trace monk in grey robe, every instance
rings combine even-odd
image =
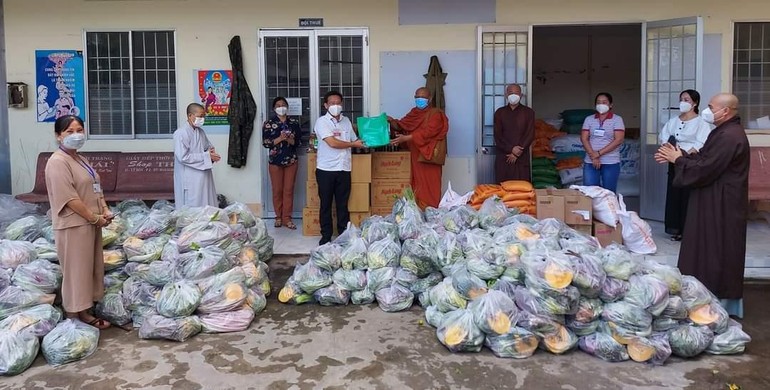
[[[202,128],[205,120],[205,110],[202,105],[194,103],[187,106],[187,122],[180,128],[175,131],[173,136],[175,161],[174,168],[174,186],[175,204],[177,208],[188,206],[192,207],[217,206],[217,196],[214,183],[212,169],[214,163],[218,162],[221,158],[207,137]]]
[[[709,101],[709,108],[701,114],[705,120],[717,126],[710,134],[699,153],[685,154],[677,147],[667,144],[662,146],[655,157],[659,163],[675,163],[674,186],[691,189],[683,239],[678,264],[682,274],[694,276],[719,298],[729,314],[742,317],[742,302],[749,202],[748,195],[748,179],[750,160],[750,147],[745,131],[737,115],[738,98],[731,94],[719,94]]]
[[[522,88],[518,85],[512,84],[506,87],[506,105],[496,110],[494,117],[494,138],[496,146],[495,173],[496,181],[501,182],[509,180],[520,180],[531,181],[530,156],[530,147],[534,141],[535,129],[535,114],[532,109],[521,104]]]

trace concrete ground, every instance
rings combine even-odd
[[[764,304],[770,297],[770,283],[749,282],[746,286],[744,328],[754,339],[743,356],[703,356],[690,360],[673,358],[663,367],[653,367],[633,362],[607,363],[576,350],[560,357],[539,350],[533,357],[523,360],[499,359],[486,350],[477,354],[451,354],[437,341],[434,328],[420,324],[424,313],[418,306],[401,313],[384,313],[376,306],[321,307],[317,305],[289,306],[278,303],[274,294],[268,301],[268,306],[248,331],[233,334],[199,335],[184,343],[139,340],[135,332],[111,329],[103,333],[98,350],[86,360],[56,368],[49,367],[41,355],[29,370],[18,376],[0,379],[1,389],[132,389],[141,388],[164,389],[469,389],[510,389],[527,388],[550,389],[726,389],[726,383],[735,383],[746,389],[769,389],[770,337],[766,324],[770,323],[770,313]],[[298,256],[276,256],[271,263],[271,275],[276,292],[289,276]]]

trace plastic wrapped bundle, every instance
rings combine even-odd
[[[404,192],[404,196],[397,200],[393,208],[393,214],[398,230],[400,239],[404,240],[416,238],[419,234],[421,226],[425,223],[422,213],[416,203],[414,192],[408,187]]]
[[[479,352],[485,340],[483,332],[475,325],[473,313],[469,310],[463,309],[459,309],[445,315],[443,321],[437,329],[436,333],[439,340],[444,346],[452,352]]]
[[[414,294],[405,287],[397,283],[392,283],[391,285],[377,290],[375,294],[379,307],[386,312],[396,312],[406,310],[412,306],[414,299]]]
[[[231,231],[230,227],[225,223],[221,222],[202,222],[192,224],[183,228],[177,240],[177,243],[180,253],[184,253],[201,248],[206,248],[214,246],[218,246],[223,249],[229,245],[232,239],[230,235]]]
[[[140,329],[145,320],[155,315],[159,315],[157,311],[154,306],[147,306],[141,305],[135,307],[131,312],[131,316],[133,328]]]
[[[681,325],[681,321],[672,318],[666,317],[658,317],[653,319],[652,327],[654,332],[666,332],[675,329]]]
[[[172,214],[165,210],[152,210],[147,217],[140,224],[133,226],[129,229],[128,234],[141,239],[146,239],[164,234],[168,234],[172,233],[175,227],[175,222],[172,218]]]
[[[43,304],[32,307],[8,317],[0,322],[0,330],[7,330],[17,332],[28,331],[38,337],[42,337],[49,333],[63,318],[61,311],[49,304]]]
[[[602,250],[601,254],[603,263],[603,267],[607,275],[607,276],[626,281],[635,273],[639,270],[640,266],[639,262],[633,257],[631,253],[627,251],[617,244],[613,244]]]
[[[295,267],[293,276],[296,283],[305,293],[312,294],[317,290],[332,284],[332,274],[319,267],[312,261],[308,261],[306,264],[302,265],[298,263]]]
[[[254,311],[249,308],[242,309],[229,312],[208,314],[200,316],[200,320],[202,325],[202,333],[218,333],[239,332],[248,329],[255,316]]]
[[[227,271],[196,281],[197,285],[204,295],[208,290],[221,287],[230,283],[241,284],[245,283],[247,276],[241,267],[235,267]]]
[[[575,335],[580,337],[585,336],[592,334],[596,332],[600,324],[601,320],[596,320],[588,322],[584,322],[578,321],[574,318],[570,318],[566,324],[567,328],[572,331]]]
[[[32,243],[23,241],[0,240],[0,268],[16,269],[19,265],[28,263],[36,259],[37,254],[35,247]]]
[[[227,245],[222,247],[226,255],[230,259],[234,259],[238,256],[242,249],[242,248],[248,240],[248,235],[245,228],[239,224],[234,225],[230,225],[230,240]]]
[[[465,264],[460,264],[458,263],[452,275],[452,281],[454,289],[466,300],[473,300],[487,293],[487,287],[484,281],[469,272]]]
[[[261,260],[265,262],[272,258],[273,254],[274,239],[268,235],[266,222],[264,220],[257,218],[254,226],[248,229],[249,242],[257,248]]]
[[[501,199],[497,196],[493,196],[486,199],[483,203],[478,214],[480,227],[484,229],[488,229],[500,227],[509,215],[507,208]]]
[[[257,217],[252,212],[245,204],[238,202],[233,202],[223,210],[228,216],[230,225],[241,224],[247,228],[257,225],[256,224]]]
[[[53,303],[55,296],[36,291],[28,291],[16,286],[9,286],[0,292],[0,320],[4,319],[12,315],[23,311],[33,306],[46,303]]]
[[[540,346],[544,349],[554,354],[563,354],[571,350],[577,346],[579,339],[573,332],[563,325],[556,325],[556,331],[544,335],[542,342]]]
[[[474,256],[468,259],[466,265],[469,272],[480,279],[490,281],[498,279],[502,275],[506,268],[503,266],[492,263],[481,257]]]
[[[656,333],[652,335],[647,339],[650,344],[655,348],[655,352],[653,356],[649,361],[650,364],[655,365],[663,365],[666,361],[670,357],[672,353],[671,346],[670,346],[668,333],[664,332],[660,333]]]
[[[499,291],[491,290],[477,299],[469,303],[468,308],[473,314],[475,322],[478,328],[487,335],[503,335],[509,332],[518,320],[519,312],[513,300],[504,293]]]
[[[32,216],[27,216],[16,220],[7,226],[2,237],[7,240],[11,240],[26,241],[30,242],[34,241],[42,236],[42,230],[43,222],[40,217]]]
[[[126,255],[122,249],[115,249],[111,250],[104,250],[103,252],[104,266],[105,272],[113,271],[126,265],[127,261]]]
[[[448,231],[454,233],[459,233],[463,231],[476,228],[479,224],[479,215],[473,208],[468,205],[464,205],[454,208],[446,213],[442,219],[443,227]]]
[[[157,299],[156,308],[158,313],[164,316],[172,318],[175,317],[183,317],[190,316],[196,309],[201,301],[202,295],[198,287],[190,281],[178,281],[180,282],[171,283],[165,286],[161,291]]]
[[[609,277],[605,281],[600,292],[599,293],[599,297],[603,302],[608,303],[616,302],[621,300],[624,298],[630,287],[629,283],[626,281]]]
[[[367,248],[364,239],[359,237],[353,237],[345,248],[341,254],[341,267],[346,270],[364,270],[368,267],[367,254]]]
[[[0,268],[0,291],[4,290],[6,288],[11,285],[11,281],[13,272],[14,271],[10,269]]]
[[[283,288],[279,291],[278,298],[279,302],[287,304],[292,304],[297,305],[309,302],[313,300],[312,295],[304,293],[295,280],[293,275],[287,281]],[[298,262],[297,267],[301,266]],[[296,273],[296,267],[295,270]]]
[[[104,295],[102,299],[95,305],[94,312],[99,318],[105,319],[114,325],[121,326],[128,324],[131,320],[131,313],[126,308],[121,293],[109,293]]]
[[[136,278],[130,277],[123,283],[122,293],[126,308],[133,311],[140,306],[155,306],[159,295],[161,291],[160,289]]]
[[[515,294],[516,284],[513,283],[505,279],[500,279],[496,281],[491,285],[491,290],[499,291],[504,293],[513,300],[515,298]]]
[[[424,212],[425,219],[427,223],[440,224],[442,223],[442,219],[444,215],[445,215],[447,211],[443,209],[439,209],[429,206],[427,206]]]
[[[201,332],[202,327],[200,319],[196,316],[191,316],[175,318],[169,318],[159,315],[154,315],[146,318],[139,329],[138,336],[142,339],[162,339],[183,342]]]
[[[464,254],[461,246],[457,239],[456,234],[448,232],[439,240],[436,262],[434,265],[436,269],[440,270],[444,276],[451,276],[451,270],[453,265],[464,259]]]
[[[434,272],[424,278],[419,279],[410,285],[406,286],[412,293],[416,294],[420,294],[426,292],[434,286],[442,282],[444,278],[442,274]]]
[[[34,241],[33,244],[35,248],[37,258],[53,262],[58,262],[58,255],[57,250],[54,244],[46,239],[41,237]]]
[[[669,296],[667,305],[661,315],[667,317],[680,320],[686,319],[688,316],[688,312],[683,300],[680,296]]]
[[[242,306],[247,297],[246,288],[240,283],[224,283],[220,284],[215,284],[203,291],[197,310],[201,314],[226,312],[234,310]]]
[[[255,263],[261,260],[259,256],[259,252],[257,247],[252,244],[247,244],[242,247],[240,251],[236,257],[237,263],[244,265],[250,263]]]
[[[656,261],[649,260],[643,262],[641,266],[641,273],[654,277],[666,283],[671,294],[680,294],[682,289],[682,275],[678,268],[661,264]]]
[[[682,288],[681,297],[688,311],[707,304],[711,303],[713,297],[709,290],[696,278],[692,276],[686,275],[682,277]]]
[[[673,330],[668,333],[670,346],[673,354],[680,357],[687,358],[695,357],[703,352],[710,346],[714,339],[714,332],[705,326],[690,325],[688,324],[679,327]]]
[[[42,347],[43,354],[49,364],[53,366],[57,366],[83,359],[89,356],[96,350],[100,334],[99,329],[81,322],[68,319],[58,324],[50,333],[43,338]]]
[[[613,322],[623,328],[633,332],[647,332],[651,331],[652,319],[652,315],[644,309],[624,301],[622,302],[610,303],[605,305],[602,314],[602,319]]]
[[[151,211],[157,210],[171,213],[175,211],[175,205],[171,202],[167,200],[159,200],[155,202],[154,202],[151,208],[150,207]]]
[[[169,283],[179,279],[177,272],[176,264],[169,262],[159,261],[155,261],[151,263],[129,263],[124,268],[125,273],[138,279],[157,287],[162,287]]]
[[[366,273],[367,283],[367,290],[374,292],[391,284],[395,279],[397,271],[396,267],[382,267],[384,268],[371,269]]]
[[[355,305],[365,305],[373,303],[375,300],[375,294],[367,288],[359,291],[353,291],[351,294],[351,303]]]
[[[332,243],[338,246],[343,250],[349,247],[353,240],[361,237],[361,230],[356,227],[353,223],[349,221],[345,230],[337,238],[332,241]]]
[[[266,307],[266,298],[263,292],[259,289],[249,288],[246,292],[247,296],[245,302],[246,305],[253,310],[256,315],[263,311]]]
[[[533,313],[522,311],[520,314],[520,318],[517,325],[535,334],[541,338],[553,333],[557,332],[562,325],[563,318],[559,318],[558,316],[551,316]]]
[[[581,296],[578,303],[578,309],[574,316],[577,321],[584,322],[590,322],[595,320],[599,318],[603,310],[603,304],[600,300],[596,299],[588,298]]]
[[[181,229],[194,223],[219,222],[227,223],[229,220],[227,213],[220,209],[212,206],[196,207],[183,206],[183,207],[174,211],[173,214],[176,219],[176,224],[177,228]]]
[[[629,355],[625,346],[619,343],[609,335],[600,332],[581,337],[578,344],[580,349],[584,352],[608,362],[620,362],[629,360]]]
[[[367,263],[370,270],[386,267],[395,267],[399,265],[401,253],[401,246],[396,242],[387,237],[381,240],[374,242],[369,245],[367,256]]]
[[[0,332],[0,376],[11,376],[20,374],[30,367],[34,361],[38,353],[39,347],[39,342],[38,337],[29,332],[20,332],[3,329]]]
[[[346,290],[335,284],[330,285],[316,290],[313,294],[314,299],[322,306],[332,306],[347,305],[350,300],[350,291]]]
[[[248,263],[243,265],[239,267],[243,272],[245,276],[244,284],[249,288],[255,286],[259,285],[269,279],[269,268],[266,263],[260,262],[254,263]]]
[[[333,275],[333,282],[344,290],[353,291],[359,291],[364,289],[367,285],[366,273],[362,270],[352,270],[338,269]]]
[[[153,237],[146,240],[140,239],[136,237],[130,237],[123,242],[123,249],[125,252],[129,262],[149,263],[160,259],[163,249],[171,237],[167,235],[162,235],[157,237]]]
[[[570,256],[574,272],[572,284],[577,287],[582,295],[591,298],[598,298],[607,278],[606,274],[602,266],[601,259],[594,255],[590,254],[584,254],[579,256]]]
[[[524,246],[520,243],[516,242],[504,241],[498,238],[494,238],[494,242],[491,247],[488,248],[488,252],[486,257],[492,264],[508,267],[519,266],[521,265],[520,260],[521,255],[525,252]]]
[[[445,313],[466,308],[468,302],[453,288],[453,282],[451,278],[446,278],[445,280],[428,291],[430,301],[440,312]]]
[[[645,275],[631,277],[629,281],[630,287],[625,297],[625,301],[632,304],[649,311],[654,316],[660,315],[665,309],[668,303],[669,292],[667,283],[651,275]]]
[[[232,268],[231,262],[227,259],[223,250],[217,247],[209,247],[183,254],[179,256],[178,264],[178,268],[182,276],[187,279],[193,280],[197,280],[212,276],[223,272]]]
[[[63,276],[62,275],[61,267],[57,264],[52,263],[46,260],[35,260],[27,264],[23,264],[16,268],[12,278],[12,283],[17,286],[29,291],[39,291],[43,293],[50,294],[55,293],[61,286]]]
[[[464,255],[468,258],[475,257],[483,257],[487,255],[488,248],[492,247],[494,245],[494,241],[487,231],[476,229],[465,231],[457,235],[457,238],[463,250]]]
[[[105,293],[119,293],[122,291],[123,285],[128,276],[120,270],[116,270],[105,274],[104,281]]]
[[[729,316],[727,312],[720,304],[717,300],[713,300],[710,304],[697,307],[689,311],[689,318],[694,324],[707,326],[715,332],[718,333],[723,333],[728,329],[729,323]]]
[[[394,224],[378,216],[374,216],[362,222],[361,229],[361,235],[367,244],[371,244],[378,241],[388,238],[392,241],[395,241],[399,239],[398,234],[398,227]]]
[[[425,310],[425,314],[426,322],[434,328],[438,328],[444,319],[446,314],[440,311],[434,306],[427,306]]]
[[[502,358],[509,358],[522,359],[527,358],[533,355],[538,347],[539,341],[536,335],[523,328],[517,327],[513,327],[510,331],[502,335],[487,335],[485,341],[484,345],[490,349],[495,356]]]
[[[338,245],[333,243],[327,243],[312,250],[310,254],[310,261],[322,269],[329,272],[333,272],[340,268],[342,260],[341,257],[342,248]]]
[[[429,229],[424,229],[420,234],[417,239],[406,240],[403,245],[400,260],[400,265],[420,277],[424,277],[434,271],[434,265],[437,261],[437,253],[436,249],[439,243],[439,236],[433,231]]]
[[[394,279],[396,283],[398,283],[408,288],[420,279],[414,273],[406,269],[402,268],[398,268]]]
[[[600,249],[601,247],[599,243],[595,238],[577,231],[569,227],[567,227],[562,229],[559,235],[559,242],[561,249],[582,255],[594,253]]]
[[[740,326],[736,325],[732,325],[724,333],[716,335],[713,341],[706,350],[707,353],[717,355],[730,355],[743,353],[745,349],[745,345],[751,342],[751,337],[742,330]]]

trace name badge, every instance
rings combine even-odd
[[[605,135],[605,130],[603,129],[595,129],[593,132],[593,136],[600,137],[604,137]]]
[[[102,189],[100,185],[100,183],[94,183],[93,185],[93,189],[94,193],[102,193]]]

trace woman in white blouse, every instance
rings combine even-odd
[[[661,144],[668,143],[679,146],[683,152],[688,154],[697,153],[704,144],[713,128],[698,115],[700,99],[700,94],[694,90],[684,90],[680,95],[679,116],[670,119],[662,129],[659,138]],[[674,176],[674,165],[669,163],[665,216],[665,229],[673,241],[681,241],[688,205],[689,189],[672,187],[672,183]]]

